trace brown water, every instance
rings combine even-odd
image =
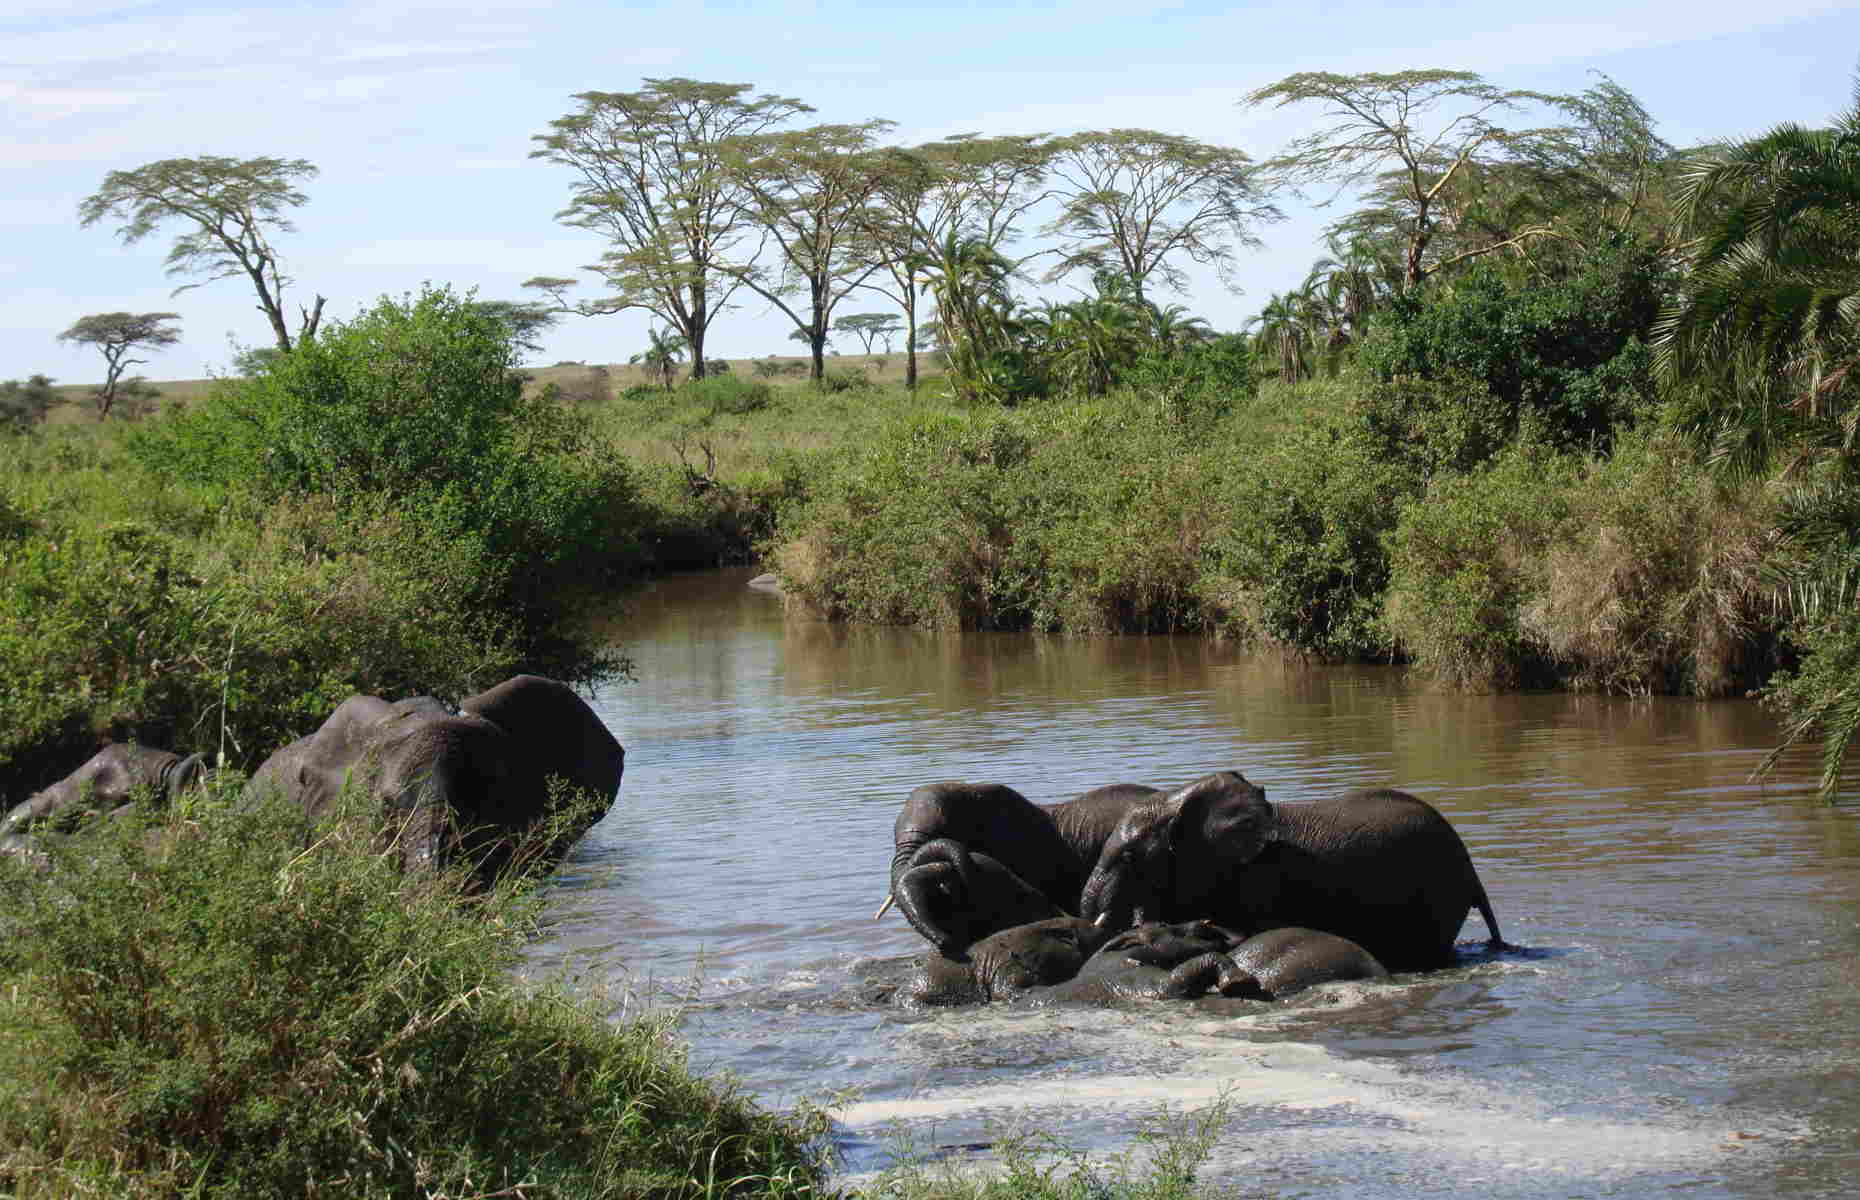
[[[1756,786],[1745,780],[1777,735],[1757,705],[1543,695],[1482,697],[1432,693],[1393,669],[1300,668],[1181,638],[1077,640],[839,628],[784,615],[779,598],[747,589],[747,571],[667,579],[639,596],[616,626],[637,666],[637,681],[607,687],[595,702],[629,752],[621,800],[566,863],[539,963],[569,962],[641,1003],[679,1003],[697,1067],[732,1072],[769,1105],[845,1091],[836,1135],[849,1177],[884,1167],[900,1143],[962,1157],[1016,1129],[1045,1128],[1089,1150],[1124,1150],[1155,1117],[1226,1098],[1232,1119],[1204,1178],[1295,1196],[1846,1196],[1860,1188],[1860,837],[1853,814],[1815,801],[1808,755]],[[1168,785],[1231,766],[1284,801],[1382,783],[1419,793],[1448,815],[1469,845],[1515,953],[1377,985],[1334,985],[1278,1005],[1216,1000],[1101,1011],[950,1010],[917,1017],[867,1002],[865,985],[924,948],[895,910],[878,923],[896,810],[913,786],[940,778],[1004,782],[1043,802],[1119,780]],[[1484,940],[1476,915],[1461,936]]]

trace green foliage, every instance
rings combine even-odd
[[[870,449],[817,480],[808,499],[783,511],[774,557],[789,590],[831,617],[947,628],[1166,631],[1199,627],[1195,584],[1203,542],[1221,521],[1205,483],[1213,465],[1192,454],[1182,435],[1144,398],[1120,394],[1090,406],[919,416],[893,425]]]
[[[24,381],[13,379],[0,384],[0,435],[26,429],[42,421],[57,398],[51,378],[42,374],[33,374]]]
[[[846,369],[826,368],[818,382],[818,386],[824,391],[832,393],[868,393],[877,390],[877,384],[862,371]]]
[[[1391,634],[1416,664],[1457,687],[1496,689],[1541,684],[1547,680],[1548,650],[1527,628],[1526,606],[1543,594],[1546,551],[1568,518],[1578,471],[1575,462],[1543,454],[1513,451],[1501,455],[1487,471],[1438,478],[1423,497],[1405,508],[1391,540],[1386,622]]]
[[[1642,341],[1656,313],[1664,278],[1660,259],[1650,248],[1624,243],[1594,254],[1578,274],[1553,283],[1515,282],[1490,265],[1473,268],[1440,293],[1411,293],[1384,306],[1359,350],[1359,362],[1380,381],[1420,378],[1449,385],[1439,400],[1478,410],[1439,420],[1466,431],[1459,448],[1498,447],[1520,438],[1542,442],[1558,450],[1606,452],[1618,430],[1630,427],[1649,410],[1653,397],[1650,355]],[[1402,440],[1416,424],[1408,410],[1417,396],[1397,390],[1370,397],[1370,427],[1381,436],[1380,453],[1403,454]],[[1504,407],[1495,410],[1464,381],[1476,381]],[[1377,402],[1386,402],[1392,411],[1379,413]]]
[[[403,515],[426,536],[457,545],[475,566],[472,600],[518,622],[535,668],[560,676],[584,673],[587,648],[562,637],[564,610],[591,583],[610,578],[638,562],[636,492],[625,467],[548,395],[526,396],[507,325],[475,302],[444,289],[425,288],[417,297],[384,300],[352,322],[337,323],[248,378],[221,381],[204,401],[131,440],[141,462],[230,495],[249,495],[261,503],[326,496],[339,505],[371,505]]]
[[[1418,478],[1400,463],[1377,456],[1360,433],[1332,420],[1299,425],[1258,454],[1233,464],[1224,481],[1232,522],[1215,546],[1209,586],[1229,598],[1230,628],[1249,633],[1248,624],[1279,645],[1328,660],[1387,657],[1392,647],[1380,611],[1389,570],[1384,538],[1393,529],[1403,504],[1418,491]]]
[[[136,817],[111,822],[73,844],[50,844],[51,872],[0,863],[0,907],[9,915],[0,991],[8,1037],[0,1041],[0,1185],[16,1196],[72,1195],[99,1185],[112,1194],[286,1197],[331,1190],[357,1197],[480,1194],[521,1187],[525,1194],[693,1197],[797,1192],[820,1181],[819,1114],[776,1115],[689,1075],[666,1018],[611,1020],[598,999],[519,979],[523,941],[540,909],[522,890],[472,894],[462,874],[409,879],[364,821],[313,829],[287,807],[241,805],[235,787],[148,826]]]
[[[686,381],[679,389],[679,399],[687,404],[699,405],[713,416],[722,414],[739,415],[756,412],[768,406],[774,400],[774,388],[764,380],[750,380],[730,373]]]

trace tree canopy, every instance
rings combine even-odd
[[[140,313],[112,312],[84,316],[59,335],[59,340],[95,347],[105,359],[106,377],[94,393],[99,420],[107,419],[129,382],[122,379],[124,371],[147,360],[129,356],[136,350],[164,348],[180,342],[180,331],[169,323],[179,320],[179,314],[168,312]]]
[[[81,202],[78,211],[84,228],[109,218],[123,222],[116,231],[124,244],[134,244],[175,220],[193,227],[176,238],[167,256],[167,273],[172,276],[203,276],[200,282],[181,285],[174,294],[217,280],[243,276],[250,280],[280,350],[289,351],[294,341],[284,311],[284,292],[291,281],[282,270],[268,233],[292,231],[286,211],[307,202],[297,183],[315,176],[318,169],[306,160],[265,157],[247,159],[207,156],[160,160],[132,170],[109,172],[99,190]],[[297,339],[314,337],[326,299],[318,294],[310,309],[301,309]]]

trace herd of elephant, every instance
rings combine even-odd
[[[1068,802],[1040,806],[1000,784],[937,783],[913,790],[897,819],[888,899],[932,945],[892,998],[911,1007],[1019,998],[1103,1002],[1130,997],[1280,997],[1317,983],[1433,969],[1455,962],[1455,938],[1469,910],[1479,910],[1495,950],[1504,947],[1490,903],[1461,837],[1435,808],[1403,791],[1363,790],[1326,800],[1276,805],[1238,772],[1223,770],[1171,792],[1130,783],[1098,788]],[[450,707],[427,695],[393,702],[360,694],[343,701],[316,731],[271,754],[246,784],[246,798],[274,794],[318,820],[349,790],[390,818],[391,848],[411,870],[462,859],[482,874],[500,871],[539,824],[553,818],[529,862],[553,863],[612,805],[622,780],[625,752],[595,712],[567,684],[521,674]],[[0,820],[0,852],[32,854],[35,834],[69,830],[87,816],[121,815],[137,796],[175,797],[205,776],[202,757],[121,743],[106,747],[69,776],[18,804]]]
[[[394,850],[409,868],[419,869],[462,858],[487,877],[505,868],[513,854],[526,847],[538,862],[558,858],[613,804],[624,771],[624,750],[597,715],[569,685],[538,676],[521,674],[461,701],[455,709],[428,695],[395,701],[359,694],[342,701],[316,731],[276,751],[255,771],[243,794],[250,800],[277,794],[315,821],[330,813],[347,787],[389,818]],[[32,853],[32,834],[69,830],[86,818],[120,815],[142,794],[166,802],[202,780],[203,757],[119,742],[106,747],[68,776],[13,807],[0,822],[0,852]],[[543,824],[544,845],[524,837],[559,813],[560,828]]]
[[[1384,978],[1392,971],[1425,971],[1453,964],[1457,932],[1471,909],[1482,914],[1493,950],[1505,948],[1494,912],[1462,839],[1438,810],[1412,795],[1388,789],[1354,791],[1332,799],[1276,805],[1238,772],[1223,770],[1171,792],[1128,783],[1099,788],[1064,803],[1039,806],[1005,785],[949,782],[917,788],[896,821],[890,893],[877,915],[895,906],[932,945],[894,998],[910,1007],[1001,1000],[1100,1003],[1139,997],[1223,996],[1276,999],[1322,982]]]

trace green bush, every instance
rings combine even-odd
[[[1379,312],[1358,351],[1358,361],[1374,377],[1384,380],[1419,379],[1451,383],[1437,400],[1470,402],[1478,411],[1463,417],[1444,416],[1446,425],[1478,428],[1477,439],[1459,441],[1463,451],[1480,442],[1496,447],[1521,436],[1564,451],[1607,452],[1618,429],[1629,428],[1651,409],[1654,395],[1646,337],[1659,308],[1666,281],[1665,257],[1652,247],[1626,242],[1597,252],[1566,279],[1515,282],[1494,264],[1474,267],[1439,289],[1398,298]],[[1422,395],[1390,396],[1399,413]],[[1490,410],[1487,397],[1503,403],[1500,411]],[[1484,387],[1464,386],[1470,378]]]
[[[773,387],[765,381],[745,379],[734,375],[707,375],[700,380],[687,380],[678,389],[679,400],[700,406],[712,414],[727,414],[740,415],[759,411],[767,407],[774,398]]]
[[[83,1194],[396,1197],[445,1194],[717,1196],[796,1192],[819,1183],[818,1115],[776,1115],[691,1076],[663,1018],[611,1021],[598,1003],[516,976],[539,908],[518,889],[468,895],[463,875],[409,879],[359,824],[313,828],[284,806],[242,810],[231,791],[149,826],[134,818],[109,823],[73,844],[50,846],[51,872],[0,863],[0,907],[9,922],[0,967],[6,1037],[0,1040],[0,1187],[21,1197]]]
[[[1227,598],[1228,626],[1242,633],[1256,632],[1288,649],[1330,660],[1388,657],[1393,647],[1381,615],[1389,569],[1384,537],[1392,531],[1403,505],[1418,491],[1417,477],[1400,463],[1375,456],[1359,432],[1343,422],[1307,423],[1232,466],[1222,481],[1233,522],[1211,548],[1212,562],[1204,590]]]
[[[130,448],[144,464],[231,496],[250,496],[262,503],[318,496],[400,512],[431,537],[468,547],[473,602],[515,622],[533,669],[580,678],[603,668],[593,650],[568,631],[573,605],[592,585],[615,581],[640,563],[638,498],[625,464],[547,394],[527,395],[506,324],[448,289],[426,288],[416,297],[384,300],[352,322],[331,324],[289,354],[267,361],[249,378],[220,381],[204,401],[132,438]]]
[[[1488,471],[1436,478],[1424,497],[1406,507],[1392,537],[1386,621],[1391,634],[1418,666],[1457,686],[1480,690],[1549,683],[1551,653],[1527,619],[1526,607],[1539,601],[1546,585],[1546,554],[1568,518],[1580,469],[1574,462],[1546,454],[1513,451],[1502,455]]]
[[[57,398],[51,378],[42,374],[33,374],[24,381],[13,379],[0,384],[0,437],[8,432],[25,429],[42,422]]]

